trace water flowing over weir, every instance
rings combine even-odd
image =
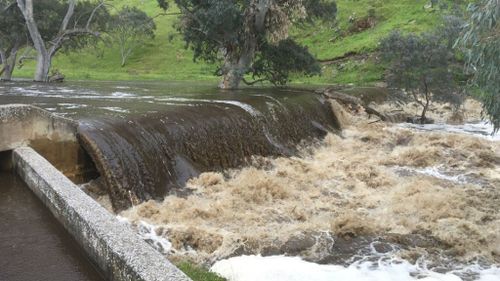
[[[324,136],[327,131],[339,129],[339,125],[331,111],[329,103],[311,91],[291,88],[250,88],[234,91],[219,91],[211,85],[196,83],[130,82],[75,82],[60,84],[34,84],[30,82],[17,82],[0,84],[0,103],[24,103],[41,107],[56,114],[76,120],[78,124],[78,136],[82,145],[90,155],[105,182],[115,210],[122,210],[142,201],[150,199],[161,199],[175,187],[182,187],[186,180],[205,171],[236,167],[245,163],[254,155],[292,155],[300,142]]]
[[[81,142],[96,164],[108,187],[113,206],[117,210],[128,208],[132,204],[151,199],[161,199],[173,188],[182,187],[188,179],[202,172],[236,167],[248,161],[252,155],[292,155],[300,141],[324,136],[330,130],[338,128],[336,121],[327,103],[314,95],[301,93],[274,97],[265,95],[246,97],[238,97],[238,100],[219,100],[166,98],[165,100],[178,103],[163,111],[129,116],[122,118],[109,118],[87,121],[80,124],[78,131]]]

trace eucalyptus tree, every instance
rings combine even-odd
[[[95,37],[99,36],[102,25],[96,18],[106,18],[107,12],[105,7],[105,3],[101,0],[97,2],[69,0],[68,1],[50,0],[16,0],[19,8],[23,16],[33,46],[37,53],[37,63],[34,78],[35,81],[47,82],[49,79],[49,73],[54,55],[63,47],[80,47],[87,43],[89,37]]]
[[[115,15],[113,15],[108,32],[111,42],[119,47],[121,58],[121,67],[125,65],[126,61],[133,51],[142,45],[149,39],[154,38],[156,26],[153,19],[144,12],[134,7],[124,7]]]
[[[386,77],[389,87],[403,90],[407,94],[406,97],[414,101],[421,106],[422,110],[419,120],[422,124],[426,122],[426,114],[430,105],[434,101],[448,102],[458,106],[462,101],[461,91],[453,70],[453,65],[455,60],[455,56],[449,43],[449,40],[440,33],[426,33],[421,35],[411,34],[404,35],[399,32],[393,32],[381,42],[381,49],[382,59],[389,64]]]
[[[181,12],[180,21],[178,27],[182,34],[186,43],[194,52],[194,60],[200,59],[218,65],[217,74],[223,77],[220,84],[221,88],[237,88],[241,81],[250,84],[260,81],[268,81],[272,83],[281,85],[287,83],[291,73],[299,73],[307,75],[312,75],[320,73],[320,67],[307,48],[299,45],[289,37],[290,30],[294,24],[303,23],[317,19],[334,19],[337,11],[336,5],[333,1],[313,0],[208,0],[204,1],[194,0],[174,0]],[[160,7],[166,9],[168,5],[167,0],[158,0]],[[244,79],[245,75],[251,76],[255,81],[248,82]]]
[[[500,21],[500,0],[481,0],[476,3],[472,4],[468,7],[470,14],[470,18],[465,31],[462,37],[458,42],[461,47],[465,50],[466,66],[466,72],[472,75],[471,81],[474,85],[479,87],[482,93],[483,108],[485,112],[494,126],[494,132],[498,132],[500,128]]]
[[[16,62],[18,51],[28,43],[28,36],[23,17],[16,5],[15,0],[0,0],[0,80],[11,80],[12,75]]]

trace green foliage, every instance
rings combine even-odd
[[[182,35],[185,42],[193,51],[193,57],[195,61],[201,59],[211,63],[214,63],[220,60],[219,52],[221,48],[225,47],[229,50],[235,50],[243,46],[244,39],[240,31],[243,25],[243,16],[240,3],[230,0],[210,0],[206,1],[186,0],[176,0],[176,4],[184,11],[178,28]]]
[[[310,53],[320,60],[331,59],[352,52],[360,54],[360,58],[354,57],[344,62],[333,64],[322,64],[322,76],[307,77],[291,74],[294,83],[324,84],[338,83],[342,84],[371,85],[383,79],[385,64],[378,61],[376,52],[380,40],[396,28],[404,32],[420,33],[434,29],[443,20],[440,10],[429,12],[422,8],[429,0],[355,0],[336,0],[338,10],[335,21],[314,21],[310,24],[297,24],[290,29],[290,37],[302,46],[307,46]],[[213,76],[215,66],[201,60],[193,64],[193,51],[184,48],[185,42],[174,26],[179,26],[178,8],[172,0],[166,16],[157,16],[161,11],[157,1],[131,0],[113,0],[113,4],[118,10],[125,6],[137,7],[153,18],[157,27],[155,38],[144,43],[132,53],[124,67],[119,67],[120,55],[118,45],[101,47],[97,57],[94,48],[86,48],[73,52],[57,55],[53,62],[54,67],[60,69],[68,79],[129,80],[199,80],[215,82],[219,79]],[[353,14],[363,18],[373,9],[378,20],[374,27],[355,34],[341,34],[350,26],[349,17]],[[34,67],[34,62],[27,62],[23,68],[15,70],[14,77],[31,77]],[[456,0],[442,0],[451,4],[461,2]]]
[[[306,48],[301,48],[292,40],[288,38],[288,30],[294,21],[311,21],[316,18],[334,18],[336,11],[336,3],[317,0],[299,1],[290,0],[286,1],[260,0],[252,1],[214,0],[201,1],[194,0],[175,0],[181,11],[181,17],[178,29],[182,34],[187,45],[193,52],[193,57],[195,61],[199,59],[209,63],[214,63],[218,65],[217,73],[223,76],[235,78],[236,82],[229,82],[230,87],[237,86],[238,82],[243,76],[249,74],[258,81],[267,80],[274,84],[284,84],[289,81],[289,73],[298,72],[310,75],[319,73],[317,66]],[[165,2],[160,0],[158,5],[163,6]],[[252,63],[257,59],[255,67]]]
[[[0,49],[6,50],[6,54],[11,47],[18,42],[23,45],[26,43],[26,31],[24,23],[24,19],[21,13],[17,8],[16,2],[12,0],[0,0]]]
[[[211,272],[205,269],[186,262],[184,262],[177,265],[180,270],[181,270],[187,275],[194,281],[224,281],[227,280],[223,278],[214,273]]]
[[[123,67],[126,61],[133,51],[143,44],[146,40],[154,38],[155,34],[156,26],[152,18],[150,17],[144,12],[135,7],[131,7],[125,6],[116,14],[111,17],[108,30],[108,37],[110,42],[119,47],[121,58],[121,66]]]
[[[336,2],[330,1],[326,2],[321,0],[309,0],[305,2],[305,9],[308,15],[305,19],[306,22],[313,23],[315,19],[333,21],[337,14],[337,6]]]
[[[68,6],[67,1],[41,0],[36,0],[34,3],[34,18],[43,40],[48,43],[57,36],[60,31],[62,20],[67,12]],[[85,0],[87,1],[78,1],[76,5],[74,14],[67,26],[74,29],[82,29],[86,27],[87,19],[97,5],[94,1]],[[75,33],[66,38],[62,47],[62,51],[72,51],[83,48],[87,46],[95,44],[97,38],[88,34]],[[105,31],[109,17],[109,13],[104,5],[95,11],[93,20],[89,26],[92,30],[101,32]]]
[[[289,82],[289,78],[292,72],[299,75],[308,76],[318,75],[322,72],[319,64],[313,56],[308,52],[307,48],[301,46],[292,40],[287,39],[280,42],[276,45],[267,44],[263,46],[252,67],[253,78],[258,82],[258,78],[270,82],[275,85],[284,85]]]
[[[404,35],[398,32],[393,32],[385,39],[381,43],[382,58],[390,64],[386,78],[389,87],[400,89],[407,93],[409,97],[422,106],[421,122],[425,122],[425,115],[429,105],[433,101],[438,101],[447,102],[457,105],[461,103],[461,96],[457,93],[459,90],[452,71],[452,63],[454,59],[454,55],[443,36],[435,33],[425,33],[421,35],[410,34]]]
[[[496,0],[481,0],[476,3],[469,6],[470,17],[469,22],[463,35],[459,43],[464,50],[466,61],[466,71],[473,76],[471,80],[472,84],[478,87],[482,90],[481,98],[483,102],[483,107],[485,112],[494,126],[494,131],[497,132],[500,128],[500,25],[499,21],[500,17],[500,1]]]

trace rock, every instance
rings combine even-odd
[[[64,81],[65,77],[63,74],[57,71],[53,73],[49,78],[49,82],[59,82],[59,83]]]
[[[390,252],[394,250],[394,247],[388,243],[379,241],[375,242],[372,245],[374,249],[377,253],[386,253]]]
[[[316,242],[316,241],[312,235],[308,235],[304,233],[303,233],[298,234],[293,236],[281,246],[281,251],[288,254],[295,255],[312,247]]]
[[[385,114],[386,118],[386,122],[397,123],[402,123],[407,121],[407,120],[412,117],[408,114],[404,112],[397,112],[393,113],[387,113]]]
[[[421,117],[419,116],[411,116],[413,117],[408,117],[406,121],[407,123],[418,124],[433,124],[435,123],[434,119],[425,117],[424,122],[421,121]]]

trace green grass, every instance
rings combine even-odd
[[[181,270],[187,275],[194,281],[224,281],[227,280],[223,278],[214,273],[207,270],[201,267],[199,267],[187,262],[183,262],[176,266]]]
[[[337,0],[338,14],[336,28],[332,22],[317,23],[313,25],[295,27],[291,32],[291,36],[308,47],[311,52],[320,59],[330,59],[352,52],[369,54],[376,50],[379,40],[396,28],[408,32],[420,32],[428,30],[435,26],[442,17],[438,11],[430,12],[423,9],[428,0]],[[54,59],[53,68],[58,69],[69,79],[108,80],[192,80],[215,81],[219,78],[212,76],[216,66],[192,61],[192,52],[186,49],[182,37],[173,27],[177,16],[162,16],[156,18],[157,30],[155,39],[135,51],[124,67],[120,67],[119,51],[114,47],[102,49],[100,56],[91,48],[68,54],[60,54]],[[332,83],[366,85],[382,80],[384,68],[373,55],[364,60],[351,60],[339,65],[323,65],[323,75],[311,78],[293,77],[295,83],[317,84],[328,84]],[[349,17],[354,14],[358,18],[367,15],[370,9],[374,9],[377,22],[375,27],[359,33],[338,35],[349,28]],[[114,0],[114,6],[138,6],[152,17],[161,12],[154,0]],[[31,77],[34,70],[34,62],[29,62],[20,70],[16,69],[14,75],[18,77]],[[174,7],[168,12],[177,12]]]

